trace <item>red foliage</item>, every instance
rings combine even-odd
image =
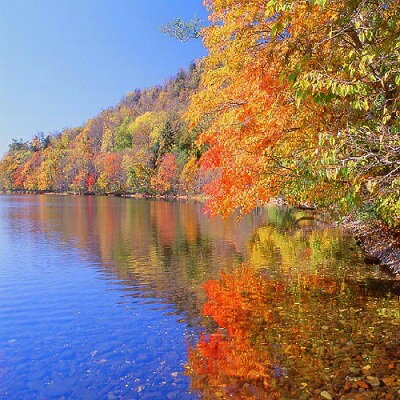
[[[178,178],[178,170],[176,161],[175,156],[171,153],[166,153],[161,159],[156,175],[152,178],[152,185],[159,193],[164,194],[170,190]]]
[[[97,180],[93,173],[89,173],[86,180],[86,187],[88,192],[92,192],[93,190],[93,188]]]

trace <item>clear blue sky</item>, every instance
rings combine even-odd
[[[12,138],[30,139],[38,131],[49,132],[79,125],[105,108],[115,104],[129,91],[163,82],[181,67],[187,67],[191,61],[202,56],[205,52],[200,41],[179,42],[160,33],[159,25],[178,17],[189,19],[196,14],[206,21],[206,12],[202,5],[202,0],[0,0],[0,154],[4,153]]]

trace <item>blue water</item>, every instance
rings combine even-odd
[[[215,329],[215,324],[202,315],[202,308],[207,299],[202,284],[210,279],[218,279],[221,271],[234,270],[244,261],[249,261],[267,275],[272,275],[285,282],[298,281],[298,274],[328,276],[334,267],[334,278],[349,277],[350,270],[356,279],[363,276],[365,268],[349,240],[325,231],[310,237],[313,227],[300,227],[290,211],[271,209],[262,210],[238,222],[233,218],[227,220],[211,219],[204,215],[202,204],[194,202],[171,202],[98,197],[40,196],[0,196],[0,400],[180,399],[197,399],[205,393],[210,399],[210,389],[192,391],[190,374],[185,373],[188,362],[188,348],[195,346],[202,331]],[[372,278],[380,272],[370,270]],[[294,231],[286,230],[289,226],[297,226]],[[371,316],[371,323],[381,317]]]
[[[174,305],[152,296],[144,283],[132,281],[128,284],[106,271],[99,260],[84,255],[74,245],[75,238],[71,237],[69,241],[59,241],[57,232],[51,235],[42,232],[30,217],[30,210],[26,208],[27,214],[17,216],[21,207],[37,207],[32,199],[26,204],[17,199],[3,197],[0,202],[0,255],[0,399],[50,399],[67,398],[74,399],[195,398],[188,390],[188,378],[182,375],[186,354],[187,341],[196,331],[182,323]]]

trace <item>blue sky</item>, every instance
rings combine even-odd
[[[200,41],[179,42],[160,33],[159,25],[178,17],[190,20],[195,14],[206,20],[206,12],[200,0],[0,0],[0,153],[5,152],[12,138],[30,139],[38,131],[50,132],[79,125],[105,108],[115,104],[129,91],[163,82],[182,67],[187,67],[191,61],[206,54]]]

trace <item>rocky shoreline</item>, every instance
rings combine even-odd
[[[349,234],[355,238],[357,245],[364,251],[364,259],[367,264],[373,264],[378,265],[387,272],[391,274],[400,277],[400,232],[389,228],[381,222],[375,219],[367,221],[363,221],[354,217],[353,215],[350,215],[340,223],[335,223],[341,228],[345,234]],[[318,211],[318,209],[312,205],[298,205],[293,208],[303,210]],[[288,206],[287,202],[281,198],[272,200],[271,203],[278,206]]]
[[[365,254],[365,262],[372,264],[379,264],[389,272],[396,274],[400,274],[400,232],[390,229],[378,221],[366,221],[354,220],[349,217],[343,222],[342,227],[345,231],[349,233],[356,238],[357,243],[363,250]]]

